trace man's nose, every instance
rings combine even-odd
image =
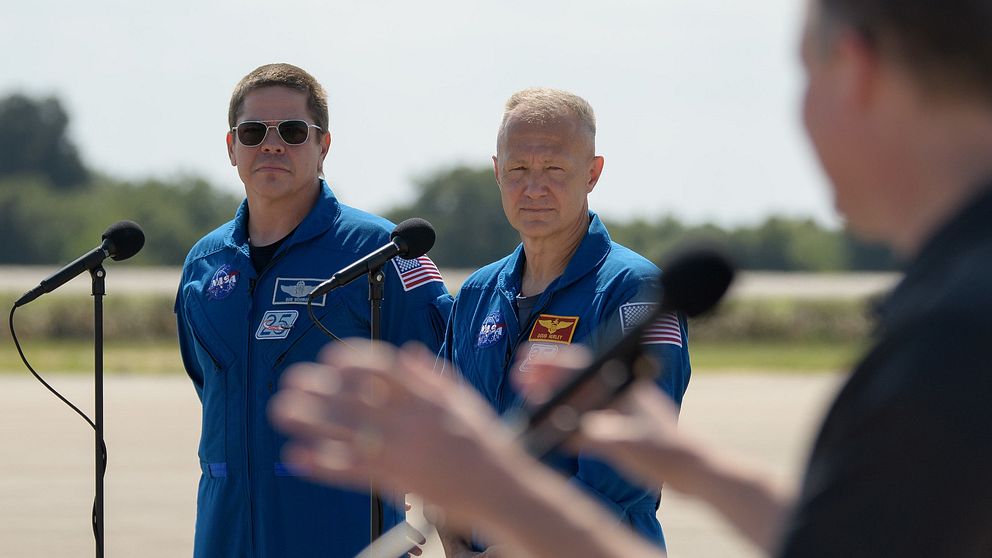
[[[541,173],[535,172],[531,172],[524,180],[524,195],[530,198],[538,198],[546,195],[547,189],[542,176]]]
[[[280,153],[285,151],[286,145],[279,134],[276,127],[272,125],[268,130],[259,148],[264,152],[271,153]]]

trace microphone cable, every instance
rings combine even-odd
[[[47,388],[48,390],[85,420],[88,425],[96,432],[96,426],[94,421],[47,382],[31,365],[25,355],[17,337],[14,326],[14,316],[17,306],[12,306],[9,316],[9,328],[13,342],[23,363],[39,382]],[[105,477],[108,461],[108,453],[105,440],[101,438],[100,442],[101,446],[101,460],[102,464],[100,473],[101,477]],[[95,539],[99,540],[97,530],[97,507],[96,497],[94,497],[91,519],[91,525]]]
[[[341,339],[323,325],[319,318],[315,314],[312,304],[313,299],[307,296],[307,304],[306,304],[308,313],[312,321],[319,329],[322,333],[336,341],[344,343],[342,339]]]
[[[360,350],[339,337],[322,324],[319,318],[315,314],[312,304],[313,299],[308,297],[307,304],[306,304],[308,313],[312,321],[323,334],[346,347],[356,352]]]

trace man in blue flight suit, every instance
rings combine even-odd
[[[476,271],[461,287],[448,326],[444,355],[501,415],[525,403],[511,383],[511,368],[526,375],[531,358],[552,354],[568,344],[582,344],[594,350],[638,324],[658,300],[658,268],[646,259],[611,240],[600,218],[588,209],[587,197],[596,185],[603,170],[604,158],[595,154],[595,118],[590,104],[571,93],[549,89],[526,89],[509,97],[499,132],[494,167],[505,214],[523,241],[510,256]],[[659,489],[633,485],[601,461],[580,454],[577,458],[558,456],[553,464],[575,484],[612,510],[618,519],[659,546],[665,543],[657,515]],[[644,339],[651,354],[663,365],[658,385],[680,403],[690,376],[685,318],[671,313],[652,326]],[[449,556],[472,556],[484,547],[456,533],[441,535]],[[490,547],[485,556],[499,555],[498,547]]]
[[[327,341],[306,312],[307,294],[326,277],[388,242],[393,225],[385,220],[339,203],[322,177],[322,164],[330,146],[326,92],[309,73],[288,64],[269,64],[252,71],[236,86],[229,107],[228,153],[245,186],[246,198],[232,220],[204,237],[191,250],[185,262],[175,308],[183,362],[203,405],[199,455],[202,471],[198,495],[194,553],[195,557],[352,557],[370,542],[370,506],[386,530],[403,519],[403,512],[370,499],[369,492],[351,492],[315,485],[297,476],[279,460],[285,438],[273,431],[266,417],[266,407],[284,369],[294,362],[314,360]],[[440,346],[451,301],[437,270],[428,258],[387,262],[382,319],[382,339],[397,344],[413,340],[435,349]],[[371,336],[367,282],[358,281],[313,300],[316,316],[338,338]]]

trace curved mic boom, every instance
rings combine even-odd
[[[323,295],[336,288],[343,286],[368,273],[383,266],[389,260],[397,256],[407,259],[417,258],[427,253],[435,242],[436,234],[432,226],[428,221],[418,218],[412,218],[404,221],[395,227],[391,234],[389,243],[334,274],[330,279],[321,283],[309,293],[308,298],[312,300]]]
[[[102,235],[103,242],[97,247],[62,268],[42,281],[38,286],[24,294],[13,305],[17,307],[27,304],[42,295],[53,291],[83,272],[94,269],[98,266],[108,257],[116,261],[128,259],[140,251],[144,244],[145,236],[140,226],[133,221],[123,220],[108,227]]]

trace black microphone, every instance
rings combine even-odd
[[[145,238],[141,227],[133,221],[123,220],[108,227],[102,235],[103,242],[97,247],[62,268],[40,282],[38,286],[26,293],[15,302],[14,306],[18,307],[27,304],[42,295],[51,292],[85,271],[91,270],[97,267],[108,257],[116,261],[128,259],[140,251],[144,244]]]
[[[436,234],[433,227],[428,221],[418,218],[412,218],[404,221],[396,226],[390,236],[391,241],[387,244],[334,274],[331,278],[323,282],[313,289],[308,296],[310,301],[336,288],[343,286],[372,271],[381,267],[391,259],[397,256],[407,259],[413,259],[424,255],[430,250],[436,240]]]
[[[715,307],[728,289],[734,277],[734,267],[721,252],[713,248],[698,248],[679,251],[664,264],[661,277],[662,299],[649,316],[603,352],[590,365],[579,371],[547,401],[513,421],[520,439],[531,454],[539,458],[545,456],[563,443],[578,427],[581,415],[587,411],[603,408],[640,378],[651,378],[659,373],[658,364],[644,355],[641,338],[648,328],[666,312],[681,312],[690,317],[696,317]]]

